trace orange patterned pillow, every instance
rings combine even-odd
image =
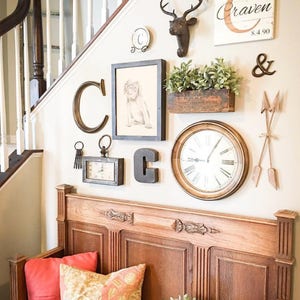
[[[60,294],[62,300],[78,300],[82,299],[97,300],[141,300],[141,292],[146,264],[141,264],[130,267],[105,275],[100,274],[88,271],[84,271],[61,263],[60,268]]]

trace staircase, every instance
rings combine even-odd
[[[0,21],[0,148],[0,188],[5,182],[31,154],[37,151],[35,144],[35,127],[31,119],[31,113],[47,96],[48,92],[55,88],[56,84],[62,79],[77,61],[126,4],[130,0],[87,0],[83,1],[75,0],[18,0],[17,6],[13,13]],[[14,51],[10,50],[13,45]],[[6,1],[9,6],[10,1]]]

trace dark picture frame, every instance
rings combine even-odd
[[[158,141],[166,139],[166,93],[163,87],[166,77],[166,60],[159,59],[152,60],[113,64],[112,67],[112,138],[122,140],[156,140]]]

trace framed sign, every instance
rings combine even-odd
[[[166,120],[165,101],[165,89],[162,88],[166,77],[166,65],[165,60],[152,60],[126,63],[116,64],[112,64],[112,113],[113,139],[150,140],[165,140],[165,124]]]
[[[274,39],[274,24],[275,4],[275,0],[215,0],[215,14],[214,18],[215,22],[214,43],[216,45],[245,42],[270,39]]]

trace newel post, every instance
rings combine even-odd
[[[66,210],[66,195],[71,192],[73,187],[71,185],[67,185],[63,184],[56,187],[57,191],[57,215],[58,235],[58,246],[63,247],[66,252],[66,248],[67,240],[67,235]]]
[[[297,212],[287,210],[278,211],[275,215],[277,218],[277,238],[278,242],[277,249],[276,261],[277,285],[277,300],[287,300],[291,299],[292,273],[292,267],[295,261],[293,254],[294,247],[293,242],[294,226],[294,222],[297,216]]]
[[[30,83],[31,106],[35,106],[39,99],[46,89],[46,82],[44,78],[44,74],[43,70],[44,66],[43,41],[42,15],[41,6],[41,0],[33,0],[33,25],[32,38],[33,54],[32,52],[33,60],[33,77]]]

